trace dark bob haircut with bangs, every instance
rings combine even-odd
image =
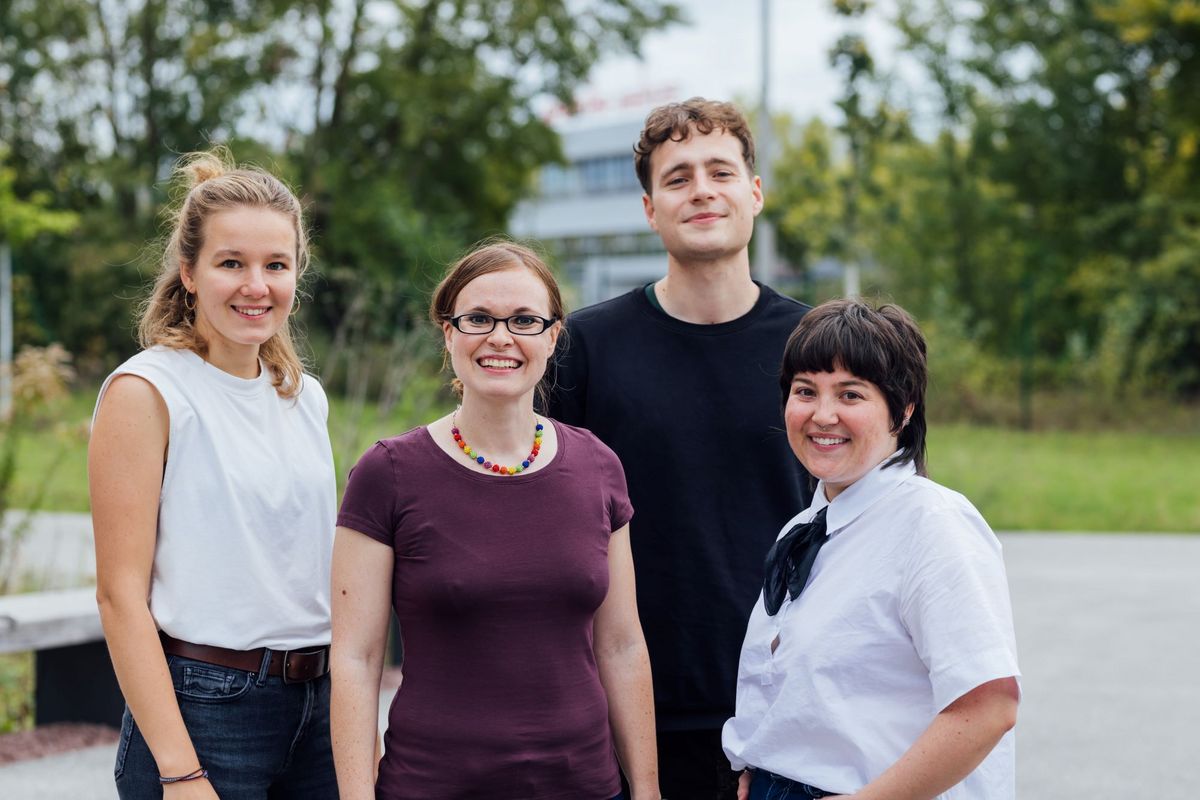
[[[898,434],[899,453],[885,467],[913,462],[918,474],[926,476],[926,417],[927,357],[925,340],[913,318],[899,306],[888,304],[875,307],[855,298],[827,301],[805,314],[786,343],[780,377],[782,402],[786,406],[795,374],[806,372],[831,372],[841,368],[878,386],[885,397],[892,425],[891,432]],[[905,424],[905,410],[911,403],[914,409]]]

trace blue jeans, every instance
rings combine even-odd
[[[330,685],[329,676],[302,683],[283,684],[283,678],[266,676],[266,665],[256,674],[176,656],[166,657],[182,715],[201,765],[208,770],[210,783],[223,800],[335,800],[338,795],[330,742],[329,717]],[[159,800],[163,794],[156,763],[127,706],[124,715],[115,766],[116,787],[121,800]]]
[[[762,769],[754,770],[753,778],[750,789],[750,800],[813,800],[817,798],[834,797],[838,796],[814,787],[783,777]]]

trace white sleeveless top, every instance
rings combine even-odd
[[[257,648],[288,649],[330,643],[330,568],[336,513],[335,474],[327,429],[328,401],[319,382],[308,374],[297,398],[281,398],[271,384],[271,372],[263,365],[258,379],[241,379],[216,368],[192,351],[155,347],[131,357],[106,379],[97,402],[97,410],[112,379],[123,374],[134,374],[153,384],[165,402],[170,418],[168,450],[160,496],[157,537],[149,599],[150,611],[159,628],[177,639],[241,650]]]

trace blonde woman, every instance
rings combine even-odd
[[[121,800],[200,798],[230,800],[336,798],[328,725],[329,576],[335,504],[334,472],[326,426],[328,403],[318,381],[305,374],[292,342],[289,320],[309,257],[299,201],[283,183],[263,170],[233,167],[217,152],[188,157],[177,170],[188,191],[177,209],[158,279],[140,320],[141,351],[112,372],[99,393],[89,453],[89,474],[97,554],[98,604],[113,663],[127,703],[114,772]]]

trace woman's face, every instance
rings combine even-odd
[[[285,325],[291,311],[297,287],[296,236],[291,219],[283,213],[267,208],[239,206],[211,214],[204,224],[202,246],[194,265],[184,265],[181,276],[185,289],[194,295],[196,328],[206,340],[210,361],[220,367],[240,350],[253,354]]]
[[[832,372],[804,372],[795,374],[784,414],[789,443],[797,457],[811,474],[824,482],[827,498],[831,500],[893,453],[898,447],[897,435],[892,433],[890,415],[884,394],[874,383],[857,377],[839,366]]]
[[[538,335],[515,335],[500,321],[488,334],[465,334],[446,321],[443,326],[446,347],[454,372],[464,386],[464,398],[468,395],[498,399],[517,398],[531,394],[544,374],[561,328],[559,321]],[[546,287],[533,271],[519,265],[480,276],[465,285],[456,298],[452,316],[477,313],[499,318],[525,314],[546,318],[551,318],[549,294]]]

